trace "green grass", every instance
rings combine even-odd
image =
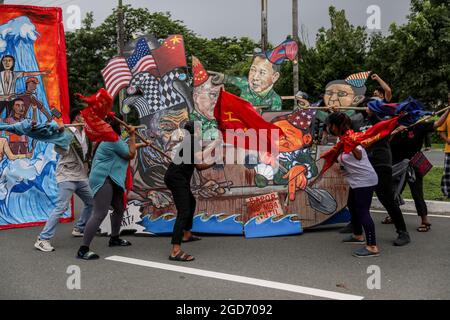
[[[441,144],[437,144],[433,143],[432,145],[432,149],[442,150],[444,149],[444,145],[443,143]]]
[[[435,167],[424,177],[424,194],[425,200],[435,200],[442,201],[443,195],[441,191],[441,181],[444,169],[440,167]],[[402,195],[404,199],[412,199],[411,193],[408,185],[407,185]]]

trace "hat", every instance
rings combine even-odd
[[[286,59],[291,60],[289,61],[294,61],[297,55],[298,51],[298,45],[296,41],[289,39],[288,39],[278,46],[272,50],[266,52],[267,59],[272,63],[278,65],[282,64]]]
[[[286,120],[295,127],[302,130],[308,130],[313,122],[315,118],[316,112],[316,110],[308,109],[310,110],[298,110],[288,115],[283,116],[279,117],[272,121],[273,123],[281,121]]]
[[[39,84],[40,83],[38,79],[35,77],[31,77],[27,79],[25,83],[27,84],[32,82],[36,84]]]
[[[199,59],[194,56],[192,56],[192,64],[194,83],[194,87],[198,87],[205,83],[209,78],[209,75]]]
[[[353,74],[346,78],[345,81],[348,84],[354,87],[360,88],[364,87],[371,73],[371,71],[366,71],[368,72],[361,72]]]

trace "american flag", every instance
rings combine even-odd
[[[364,86],[368,79],[371,72],[372,71],[367,71],[369,72],[362,72],[350,75],[349,77],[345,79],[346,82],[354,87],[356,87],[360,88]]]
[[[125,58],[121,57],[111,59],[108,64],[102,71],[102,75],[104,79],[106,85],[106,89],[111,96],[115,97],[120,90],[128,86],[132,78],[132,73],[131,73]]]
[[[142,38],[137,42],[135,50],[133,54],[127,60],[128,65],[133,74],[136,74],[142,72],[146,72],[156,68],[156,64],[154,59],[152,55],[148,44],[146,39]]]

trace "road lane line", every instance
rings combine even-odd
[[[450,218],[450,216],[444,215],[428,215],[428,217],[439,218]],[[387,214],[387,212],[382,210],[371,210],[371,212],[376,213],[383,213]],[[414,216],[419,216],[415,213],[408,213],[404,212],[403,214],[405,215]]]
[[[119,262],[162,270],[194,275],[204,277],[217,279],[263,287],[313,296],[337,300],[361,300],[365,297],[336,292],[317,289],[266,280],[235,275],[204,270],[161,263],[117,256],[112,256],[104,259],[106,260]]]

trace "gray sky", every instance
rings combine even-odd
[[[130,4],[136,7],[146,7],[153,11],[169,11],[175,19],[181,20],[191,29],[199,35],[210,38],[223,35],[228,36],[247,36],[256,40],[260,38],[260,0],[123,0],[125,4]],[[365,12],[370,5],[378,5],[381,10],[381,31],[386,33],[392,21],[398,24],[404,23],[409,12],[410,0],[299,0],[299,20],[305,36],[309,39],[309,43],[314,44],[315,36],[321,26],[329,27],[328,6],[333,5],[338,9],[345,9],[348,18],[353,25],[365,25],[369,15]],[[69,5],[79,5],[83,16],[89,11],[93,11],[97,24],[104,20],[111,12],[117,1],[96,0],[5,0],[6,4],[24,4],[58,6],[63,6],[64,12]],[[291,0],[269,0],[269,41],[274,44],[282,42],[288,34],[292,34]]]

